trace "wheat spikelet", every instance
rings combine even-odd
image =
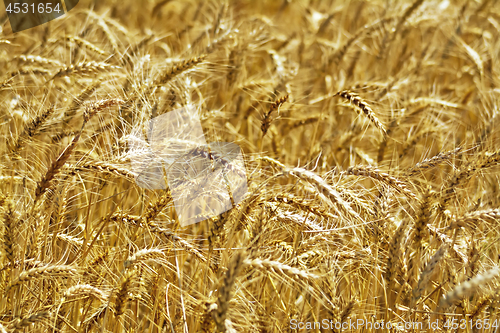
[[[387,136],[387,132],[385,128],[379,120],[373,111],[369,104],[356,94],[349,91],[345,90],[337,93],[336,95],[340,96],[351,102],[362,111],[375,126],[381,131],[384,136]]]
[[[468,181],[474,173],[476,169],[473,167],[464,167],[453,174],[449,182],[442,188],[440,197],[439,208],[440,212],[444,212],[448,206],[449,203],[454,196],[457,187]]]
[[[342,311],[340,315],[340,322],[345,322],[346,320],[352,312],[356,303],[356,301],[354,300],[350,300],[352,301],[349,301]]]
[[[474,322],[484,309],[488,307],[491,303],[491,298],[490,296],[486,296],[484,297],[483,297],[478,301],[474,307],[470,312],[470,317],[472,320]]]
[[[326,118],[327,117],[314,116],[300,120],[294,121],[295,122],[290,122],[289,127],[288,125],[289,130],[295,129],[299,127],[304,126],[315,123]]]
[[[83,240],[80,239],[76,237],[65,234],[58,233],[56,237],[68,243],[78,247],[83,245]],[[53,233],[52,235],[51,233],[50,236],[54,237]]]
[[[294,207],[300,210],[310,212],[317,215],[321,217],[336,219],[339,217],[326,211],[320,206],[316,205],[312,202],[306,201],[296,196],[289,194],[284,194],[282,195],[276,196],[271,199],[271,201],[283,203]]]
[[[87,332],[91,331],[92,327],[96,325],[100,319],[104,317],[106,313],[107,307],[106,305],[102,305],[83,322],[82,325],[83,329]]]
[[[414,227],[413,242],[414,247],[418,250],[422,248],[422,241],[426,238],[428,234],[426,231],[426,225],[429,221],[431,213],[431,200],[433,194],[429,185],[423,195],[415,221]]]
[[[385,24],[389,23],[395,19],[395,17],[389,17],[378,20],[371,24],[363,26],[359,29],[341,46],[330,56],[327,63],[329,65],[334,62],[340,63],[350,47],[358,40],[362,37],[377,29]]]
[[[0,83],[0,88],[6,87],[15,78],[20,75],[46,75],[50,73],[50,71],[46,69],[42,68],[28,67],[23,67],[25,68],[20,68],[17,70],[6,75],[7,77],[5,80]]]
[[[205,263],[207,262],[207,258],[189,242],[174,234],[170,231],[166,229],[158,227],[151,222],[148,226],[152,233],[156,233],[164,237],[169,240],[175,244],[179,244],[183,248],[190,253],[195,255],[198,259]]]
[[[500,163],[500,151],[497,151],[497,152],[486,154],[486,159],[482,162],[480,164],[479,168],[482,169],[494,166]]]
[[[272,158],[268,156],[263,156],[265,157],[258,157],[257,160],[261,160],[271,164],[275,166],[276,166],[281,169],[281,170],[286,169],[286,165],[285,165],[277,160]]]

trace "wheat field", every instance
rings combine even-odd
[[[497,0],[466,1],[438,0],[394,1],[279,0],[274,1],[172,0],[83,0],[62,18],[13,34],[6,13],[0,19],[0,240],[0,332],[498,332],[500,325],[500,182],[498,165],[500,161],[499,113],[500,103],[500,4]],[[148,189],[138,186],[132,161],[137,157],[129,145],[131,134],[144,132],[150,119],[187,106],[197,110],[207,142],[235,142],[242,150],[248,189],[243,198],[223,214],[183,227],[179,222],[171,189]]]

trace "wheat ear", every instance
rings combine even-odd
[[[452,221],[448,227],[448,230],[452,230],[457,228],[466,227],[470,227],[475,228],[477,222],[482,221],[486,221],[491,220],[495,221],[500,219],[500,209],[487,209],[489,210],[476,211],[465,215]]]
[[[236,280],[244,264],[246,256],[246,253],[242,251],[235,254],[231,262],[225,275],[223,284],[219,290],[219,295],[217,301],[217,310],[213,312],[214,318],[217,328],[219,332],[226,332],[226,328],[225,323],[229,306],[229,302],[232,298],[233,290]]]
[[[10,328],[14,331],[17,331],[22,330],[27,327],[33,324],[49,318],[49,313],[47,312],[39,312],[23,318],[19,318],[12,323],[9,327]]]
[[[64,277],[76,275],[77,271],[73,266],[63,265],[45,265],[47,266],[37,267],[33,268],[27,271],[23,271],[19,276],[19,277],[12,282],[7,289],[8,290],[24,282],[34,279],[38,279],[46,277],[56,276],[60,276]]]
[[[322,194],[328,198],[333,202],[341,207],[345,212],[359,220],[362,220],[357,212],[353,210],[349,203],[342,199],[341,195],[334,189],[329,185],[318,175],[313,172],[306,170],[302,168],[286,168],[282,171],[286,174],[290,174],[309,182],[313,184],[319,191]]]
[[[445,255],[449,245],[441,245],[439,249],[436,252],[431,258],[420,275],[417,285],[412,292],[413,296],[412,300],[412,304],[415,304],[421,296],[422,294],[429,284],[430,279],[434,270]]]
[[[14,253],[15,237],[16,233],[14,231],[14,219],[15,219],[13,207],[11,202],[9,201],[7,205],[7,208],[5,212],[3,217],[4,233],[4,246],[5,252],[8,262],[12,265],[14,265],[15,251]]]
[[[54,111],[54,107],[53,105],[49,107],[26,126],[15,142],[15,143],[9,150],[14,154],[21,150],[26,143],[34,136],[38,133],[41,127],[47,120],[51,116]]]
[[[85,297],[92,296],[104,302],[107,298],[107,295],[101,290],[91,285],[87,284],[80,284],[71,287],[66,290],[64,294],[64,300],[75,297]]]
[[[500,270],[497,266],[487,271],[482,274],[478,275],[471,279],[463,282],[457,286],[452,290],[446,294],[444,298],[443,297],[439,303],[438,310],[445,310],[459,300],[476,291],[481,287],[495,278],[500,274]]]
[[[201,56],[191,58],[177,64],[170,68],[167,72],[162,75],[155,81],[155,85],[163,85],[167,83],[177,76],[193,68],[204,61],[207,55],[199,55]]]
[[[128,299],[128,294],[130,286],[132,279],[135,275],[135,271],[131,270],[127,270],[122,278],[121,284],[119,289],[115,296],[114,305],[114,313],[116,317],[121,316],[124,312],[124,308]]]
[[[275,111],[279,109],[279,107],[287,101],[290,95],[286,95],[278,99],[273,103],[271,105],[268,112],[265,115],[262,121],[261,128],[261,130],[263,134],[263,136],[265,136],[270,126],[272,121],[271,118],[271,114]]]
[[[404,194],[409,197],[413,199],[417,199],[416,195],[412,191],[408,189],[405,183],[396,178],[373,167],[369,166],[351,166],[345,171],[349,174],[355,175],[359,175],[375,179],[381,182],[385,183],[393,188],[398,192]]]
[[[383,124],[379,120],[368,103],[356,94],[347,90],[343,90],[333,96],[339,96],[351,102],[362,111],[375,126],[381,131],[384,136],[387,136],[387,132]]]

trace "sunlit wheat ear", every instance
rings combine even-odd
[[[445,295],[440,301],[438,306],[438,310],[445,310],[458,301],[464,297],[476,292],[482,287],[497,277],[500,273],[500,269],[496,267],[478,275],[471,279],[463,282],[457,286],[452,290]]]
[[[163,85],[167,83],[177,76],[193,68],[204,61],[207,55],[201,55],[197,57],[193,57],[171,67],[167,72],[163,74],[155,81],[154,85]]]
[[[109,107],[123,104],[124,102],[123,100],[116,98],[112,98],[110,99],[100,100],[95,102],[91,102],[86,105],[83,117],[85,123],[89,121],[93,116],[100,112],[104,109]]]
[[[23,271],[18,278],[13,281],[8,287],[8,290],[25,282],[35,279],[42,279],[56,277],[66,277],[73,276],[77,275],[77,270],[75,267],[66,265],[47,265],[45,266],[33,268],[27,271]]]
[[[20,55],[17,59],[23,62],[24,62],[41,65],[49,65],[59,67],[63,67],[64,65],[59,61],[54,59],[46,58],[42,57],[38,55]]]
[[[346,320],[351,314],[352,313],[357,302],[354,300],[352,300],[347,303],[347,304],[343,309],[340,315],[340,322],[346,322]]]
[[[419,207],[417,215],[415,219],[413,237],[413,244],[414,248],[418,251],[422,248],[422,242],[428,237],[428,233],[426,230],[426,225],[429,221],[431,213],[431,207],[433,196],[432,187],[428,186],[422,196]]]
[[[72,64],[68,66],[63,67],[49,80],[53,80],[60,77],[67,76],[74,74],[93,74],[101,72],[107,70],[119,68],[120,67],[115,66],[102,62],[88,61],[90,62],[81,62],[77,64]]]
[[[152,233],[155,233],[162,237],[163,237],[171,242],[175,245],[179,245],[189,253],[192,254],[202,262],[207,263],[208,261],[204,254],[197,249],[194,245],[182,238],[176,235],[170,230],[158,227],[156,224],[151,223],[147,226]]]
[[[297,196],[294,196],[290,194],[284,194],[273,197],[270,201],[281,203],[291,206],[297,209],[305,212],[309,212],[318,216],[326,218],[338,219],[338,216],[334,215],[330,213],[321,206],[313,203],[314,202],[304,200]]]
[[[100,307],[91,314],[88,317],[81,325],[83,327],[84,331],[89,332],[91,331],[92,327],[96,326],[100,320],[104,317],[107,310],[107,306],[105,305],[101,305]]]
[[[39,200],[40,198],[47,190],[56,176],[67,161],[71,155],[77,144],[81,135],[80,131],[73,139],[67,147],[61,152],[56,160],[50,166],[47,171],[38,184],[35,193],[35,202]]]
[[[265,259],[254,258],[254,259],[245,259],[245,265],[251,266],[260,269],[264,271],[270,271],[276,273],[280,273],[287,276],[297,280],[301,279],[308,280],[318,278],[317,274],[312,273],[289,266],[278,261],[276,261]]]
[[[11,153],[15,154],[25,146],[40,130],[42,126],[50,117],[54,112],[55,109],[53,105],[45,109],[45,110],[41,113],[32,121],[27,124],[21,133],[15,141],[14,139],[14,143],[10,149]]]
[[[106,173],[125,178],[126,179],[131,182],[134,182],[137,175],[131,171],[125,168],[110,163],[99,161],[89,161],[81,164],[71,165],[68,166],[69,171],[67,172],[71,175],[75,175],[82,171],[96,172],[101,173]]]
[[[138,263],[142,261],[158,259],[159,258],[165,258],[165,252],[159,249],[143,249],[136,252],[126,260],[124,264],[125,268],[129,268]]]
[[[148,224],[154,220],[162,210],[166,208],[172,201],[173,198],[172,198],[171,194],[170,189],[167,189],[156,201],[149,204],[147,209],[144,213],[143,215],[143,219],[145,224]]]
[[[67,289],[64,293],[63,300],[66,300],[79,297],[88,297],[92,296],[104,302],[108,296],[101,290],[91,285],[85,284],[80,284],[71,287]]]
[[[466,165],[454,173],[452,176],[443,186],[440,193],[440,199],[438,208],[440,213],[443,213],[447,209],[450,202],[455,196],[457,188],[468,181],[477,170],[477,166],[470,166]]]
[[[369,104],[356,94],[349,91],[345,90],[335,94],[349,101],[359,108],[375,126],[381,131],[384,136],[387,136],[387,132],[383,124],[379,120],[372,109]]]
[[[470,317],[474,323],[481,313],[484,310],[492,303],[492,297],[489,295],[485,296],[484,296],[479,300],[478,300],[474,307],[470,312]]]
[[[39,200],[40,198],[47,190],[56,176],[68,160],[76,146],[80,138],[85,125],[95,115],[107,107],[123,103],[123,101],[118,99],[109,99],[91,103],[86,106],[83,117],[83,124],[80,131],[73,139],[67,147],[60,153],[58,157],[51,165],[38,184],[35,193],[35,202]]]
[[[227,313],[230,306],[229,303],[231,299],[233,294],[233,290],[238,276],[242,268],[243,268],[246,257],[246,252],[237,252],[234,256],[228,267],[227,271],[224,278],[223,283],[219,290],[219,295],[217,301],[217,309],[213,313],[214,318],[217,328],[219,332],[226,332],[226,327],[225,322],[227,317]]]
[[[357,212],[352,208],[350,204],[342,198],[339,192],[334,189],[334,188],[327,184],[325,180],[313,172],[306,170],[302,168],[286,168],[282,171],[286,174],[289,174],[297,177],[302,180],[307,181],[314,185],[318,190],[323,195],[334,203],[340,206],[343,211],[352,217],[353,217],[359,221],[362,219]]]

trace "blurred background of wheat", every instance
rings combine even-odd
[[[353,320],[427,323],[438,319],[442,327],[448,319],[468,320],[500,319],[498,270],[500,201],[498,167],[500,148],[498,139],[500,16],[498,1],[318,1],[123,1],[83,1],[65,17],[13,35],[5,15],[1,18],[0,51],[1,215],[0,332],[292,332],[290,321]],[[156,116],[187,105],[199,108],[207,141],[226,141],[240,144],[245,155],[249,190],[244,200],[223,215],[182,229],[178,224],[169,190],[145,190],[135,185],[127,144],[130,132]],[[470,328],[458,331],[497,331]]]

